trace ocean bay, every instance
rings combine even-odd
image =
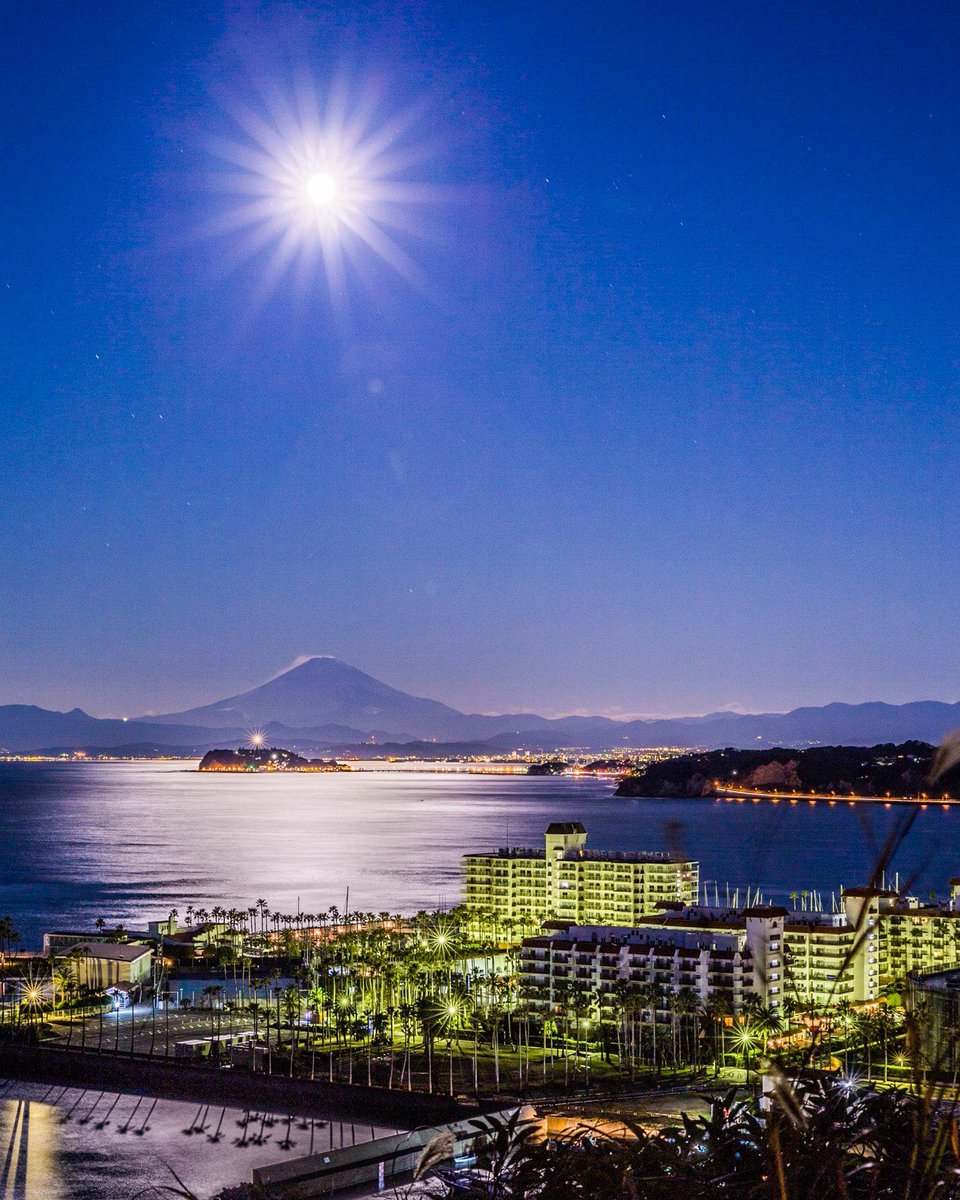
[[[724,895],[725,886],[760,888],[771,900],[816,888],[828,904],[830,891],[866,881],[888,832],[904,814],[901,808],[820,804],[616,798],[612,781],[587,777],[532,777],[384,768],[339,774],[199,774],[191,762],[0,763],[0,819],[4,835],[0,868],[0,914],[10,913],[26,944],[36,944],[44,928],[91,926],[98,917],[133,927],[177,909],[183,921],[187,906],[246,908],[262,897],[277,912],[320,912],[349,903],[351,910],[409,913],[454,904],[460,899],[460,855],[508,844],[538,846],[552,820],[582,820],[592,848],[618,850],[681,850],[701,863],[701,880]],[[960,814],[931,803],[920,812],[893,866],[921,897],[933,890],[945,894],[949,877],[959,874],[954,832]]]

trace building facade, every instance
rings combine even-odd
[[[920,1053],[924,1067],[938,1076],[946,1076],[955,1080],[960,1070],[960,971],[950,970],[924,975],[918,974],[908,977],[904,1001],[916,1020],[916,1035],[915,1049]]]
[[[598,852],[586,849],[587,833],[580,822],[552,823],[546,831],[544,849],[502,848],[493,853],[464,856],[464,906],[474,911],[487,913],[499,921],[539,926],[544,920],[553,919],[583,924],[631,925],[666,902],[689,903],[697,894],[699,883],[698,862],[658,853]]]
[[[561,1009],[579,997],[586,997],[601,1018],[613,1018],[626,998],[632,996],[640,1006],[665,1012],[674,998],[685,994],[701,1006],[716,1000],[726,1012],[739,1012],[747,995],[754,990],[753,958],[749,950],[735,935],[715,935],[698,931],[678,932],[663,937],[658,931],[602,926],[572,926],[549,935],[525,939],[521,948],[520,971],[526,1001],[542,1011]]]
[[[57,959],[68,961],[74,972],[76,981],[80,986],[102,991],[112,987],[127,987],[150,984],[154,952],[149,946],[115,943],[88,943],[74,944],[66,953],[57,954]]]
[[[736,1013],[751,993],[767,1008],[782,1008],[787,1001],[802,1008],[824,1009],[845,1001],[851,1004],[871,1003],[900,992],[907,977],[920,971],[941,971],[960,966],[960,886],[952,885],[950,900],[942,905],[922,905],[915,899],[873,887],[846,889],[836,912],[793,910],[771,905],[732,908],[667,902],[658,912],[638,917],[631,927],[571,923],[544,935],[525,939],[521,951],[521,975],[531,994],[552,1005],[570,984],[594,991],[601,1009],[624,984],[640,990],[656,986],[666,996],[690,989],[701,1005],[720,1000]]]

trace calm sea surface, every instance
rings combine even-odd
[[[132,926],[178,909],[183,920],[187,904],[247,908],[262,896],[273,910],[315,912],[344,906],[348,886],[351,910],[410,912],[458,902],[461,854],[511,844],[540,845],[546,825],[553,820],[583,820],[591,847],[605,849],[681,849],[701,862],[701,880],[762,888],[769,899],[814,887],[824,893],[863,881],[899,811],[878,806],[619,799],[612,783],[590,779],[446,774],[417,770],[362,770],[332,775],[202,775],[186,763],[56,764],[0,764],[0,915],[10,913],[27,944],[37,943],[44,928],[88,926],[100,916]],[[960,874],[960,810],[931,805],[920,813],[894,868],[917,877],[915,892],[946,891],[946,879]]]

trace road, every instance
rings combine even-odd
[[[65,1043],[69,1040],[71,1045],[98,1048],[102,1044],[103,1049],[154,1055],[162,1057],[167,1053],[175,1055],[175,1042],[208,1037],[217,1033],[226,1034],[253,1030],[250,1018],[228,1013],[217,1014],[208,1012],[155,1010],[151,1004],[138,1004],[128,1009],[89,1018],[84,1022],[74,1022],[71,1030],[70,1023],[60,1020],[50,1020],[51,1025]]]
[[[851,794],[789,792],[729,787],[716,788],[716,797],[741,801],[748,799],[754,801],[767,800],[774,803],[783,802],[794,804],[804,800],[810,803],[826,802],[830,805],[845,804],[853,806],[859,804],[881,804],[888,808],[895,805],[904,806],[918,806],[924,810],[930,805],[939,806],[945,809],[960,805],[960,800],[948,796],[932,797],[859,796]]]

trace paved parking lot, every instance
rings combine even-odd
[[[99,1017],[92,1017],[83,1022],[75,1021],[71,1028],[69,1022],[55,1021],[52,1026],[65,1044],[69,1040],[72,1045],[101,1046],[106,1050],[118,1049],[122,1052],[151,1053],[161,1057],[167,1053],[174,1056],[176,1042],[254,1030],[250,1018],[229,1014],[213,1012],[188,1010],[154,1010],[150,1004],[144,1004]]]

